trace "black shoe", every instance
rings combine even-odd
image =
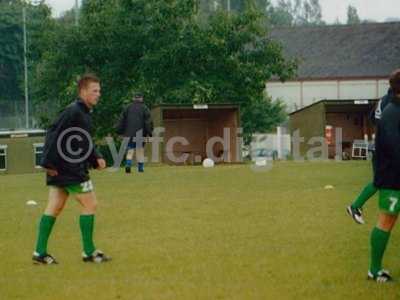
[[[88,256],[85,254],[83,254],[83,261],[86,262],[102,263],[107,262],[111,260],[111,257],[106,256],[103,252],[99,250],[95,250],[92,255]]]
[[[131,167],[125,167],[125,173],[128,173],[126,174],[131,173]]]
[[[362,210],[358,208],[353,208],[352,206],[348,206],[346,210],[348,214],[352,217],[355,222],[359,224],[363,224],[365,223],[362,216]]]
[[[368,279],[373,280],[379,283],[383,283],[388,282],[393,280],[394,279],[390,276],[389,271],[385,270],[381,270],[375,275],[368,271]]]
[[[54,264],[58,264],[58,263],[55,259],[55,258],[48,254],[40,255],[39,254],[35,252],[32,257],[33,263],[36,264],[42,264],[47,265]]]

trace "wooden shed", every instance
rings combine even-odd
[[[228,163],[241,161],[241,139],[238,130],[240,126],[240,114],[238,105],[226,104],[176,105],[170,104],[157,106],[152,109],[152,116],[154,124],[154,128],[162,128],[163,132],[162,136],[163,140],[156,155],[160,162],[171,164],[193,164],[200,163],[206,158],[212,158],[217,162],[221,162]],[[211,142],[224,139],[224,130],[227,143],[225,148],[221,142]],[[207,143],[213,144],[212,150],[207,153]],[[182,142],[183,137],[187,142]]]
[[[328,148],[328,152],[329,158],[334,158],[336,153],[336,138],[335,133],[337,128],[342,128],[342,137],[341,142],[343,151],[347,153],[351,156],[351,150],[355,141],[367,139],[368,141],[372,140],[375,129],[373,125],[370,121],[370,114],[377,104],[378,99],[369,99],[367,100],[322,100],[313,104],[296,111],[290,114],[290,130],[292,138],[297,130],[302,138],[304,138],[304,142],[300,143],[300,155],[305,156],[308,150],[313,146],[310,142],[311,138],[316,137],[325,137]],[[331,131],[331,136],[326,137],[327,129]]]

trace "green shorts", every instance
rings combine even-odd
[[[379,210],[383,212],[392,215],[398,215],[400,211],[400,190],[384,189],[379,189]]]
[[[62,187],[68,194],[76,194],[89,193],[93,191],[94,189],[91,180],[78,184],[74,184]]]

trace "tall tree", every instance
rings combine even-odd
[[[322,10],[318,0],[280,0],[274,5],[273,5],[267,1],[266,12],[267,23],[273,26],[293,26],[316,25],[323,25],[325,24],[322,18]]]
[[[270,0],[255,0],[255,4],[257,8],[258,8],[261,13],[266,14],[268,10],[271,6],[271,4]]]
[[[3,104],[0,110],[3,120],[7,119],[10,120],[1,124],[2,127],[17,127],[22,126],[22,122],[25,106],[21,105],[24,95],[24,54],[23,31],[23,8],[25,8],[26,16],[27,56],[28,77],[30,81],[34,75],[35,65],[41,58],[43,51],[47,46],[45,35],[51,28],[52,22],[50,8],[41,1],[38,6],[29,5],[29,2],[16,0],[14,1],[6,1],[2,0],[0,3],[0,100]],[[34,94],[34,85],[28,84],[29,98]]]
[[[280,26],[292,26],[294,23],[295,18],[293,14],[292,4],[290,0],[287,1],[283,0],[279,0],[276,6],[270,5],[267,10],[267,16],[268,20],[271,25]]]
[[[282,49],[268,38],[262,22],[262,15],[256,11],[252,5],[248,5],[244,13],[228,13],[224,10],[220,10],[210,15],[206,23],[200,23],[197,17],[198,2],[194,0],[170,0],[166,1],[150,0],[87,0],[82,9],[80,27],[59,27],[52,42],[48,43],[48,50],[41,64],[37,84],[40,88],[41,103],[48,103],[48,99],[60,99],[60,108],[70,102],[75,92],[75,77],[86,70],[94,71],[102,78],[103,84],[102,100],[95,110],[95,121],[99,124],[97,135],[101,137],[110,133],[126,99],[136,90],[143,91],[149,105],[164,103],[220,103],[227,102],[240,104],[243,110],[242,120],[247,134],[255,130],[264,131],[281,119],[275,116],[276,111],[283,111],[281,105],[264,100],[265,82],[274,75],[284,80],[292,76],[295,68],[294,62],[285,60],[282,55]],[[257,118],[253,119],[255,111],[260,111]]]
[[[19,2],[4,1],[0,1],[0,101],[10,101],[22,98],[22,92],[20,87],[22,78],[21,76],[23,68],[23,44],[22,21],[22,3],[18,1]]]
[[[360,24],[361,22],[360,17],[359,19],[358,13],[356,7],[349,5],[347,9],[347,24]]]
[[[318,0],[303,0],[303,2],[300,0],[296,0],[293,10],[293,13],[295,17],[295,25],[323,25],[324,23],[322,19],[322,10]]]

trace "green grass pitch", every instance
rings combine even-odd
[[[144,174],[133,173],[128,176],[121,172],[94,172],[92,177],[100,205],[97,213],[95,241],[98,247],[113,257],[113,262],[103,265],[85,264],[80,260],[81,248],[78,222],[79,205],[71,199],[55,226],[48,249],[61,263],[56,266],[34,266],[30,260],[34,245],[38,220],[46,204],[47,194],[43,174],[0,176],[0,299],[58,300],[73,299],[87,300],[140,299],[355,299],[400,299],[399,283],[380,285],[366,280],[369,252],[369,234],[378,214],[376,196],[365,206],[366,225],[356,225],[345,213],[345,207],[371,178],[370,162],[319,162],[312,163],[280,162],[269,172],[253,172],[249,165],[218,166],[214,168],[153,166],[147,168]],[[400,237],[396,228],[392,235],[384,263],[396,278],[400,278]],[[37,200],[38,206],[26,206],[28,200]],[[334,190],[323,189],[327,185],[334,185]]]

